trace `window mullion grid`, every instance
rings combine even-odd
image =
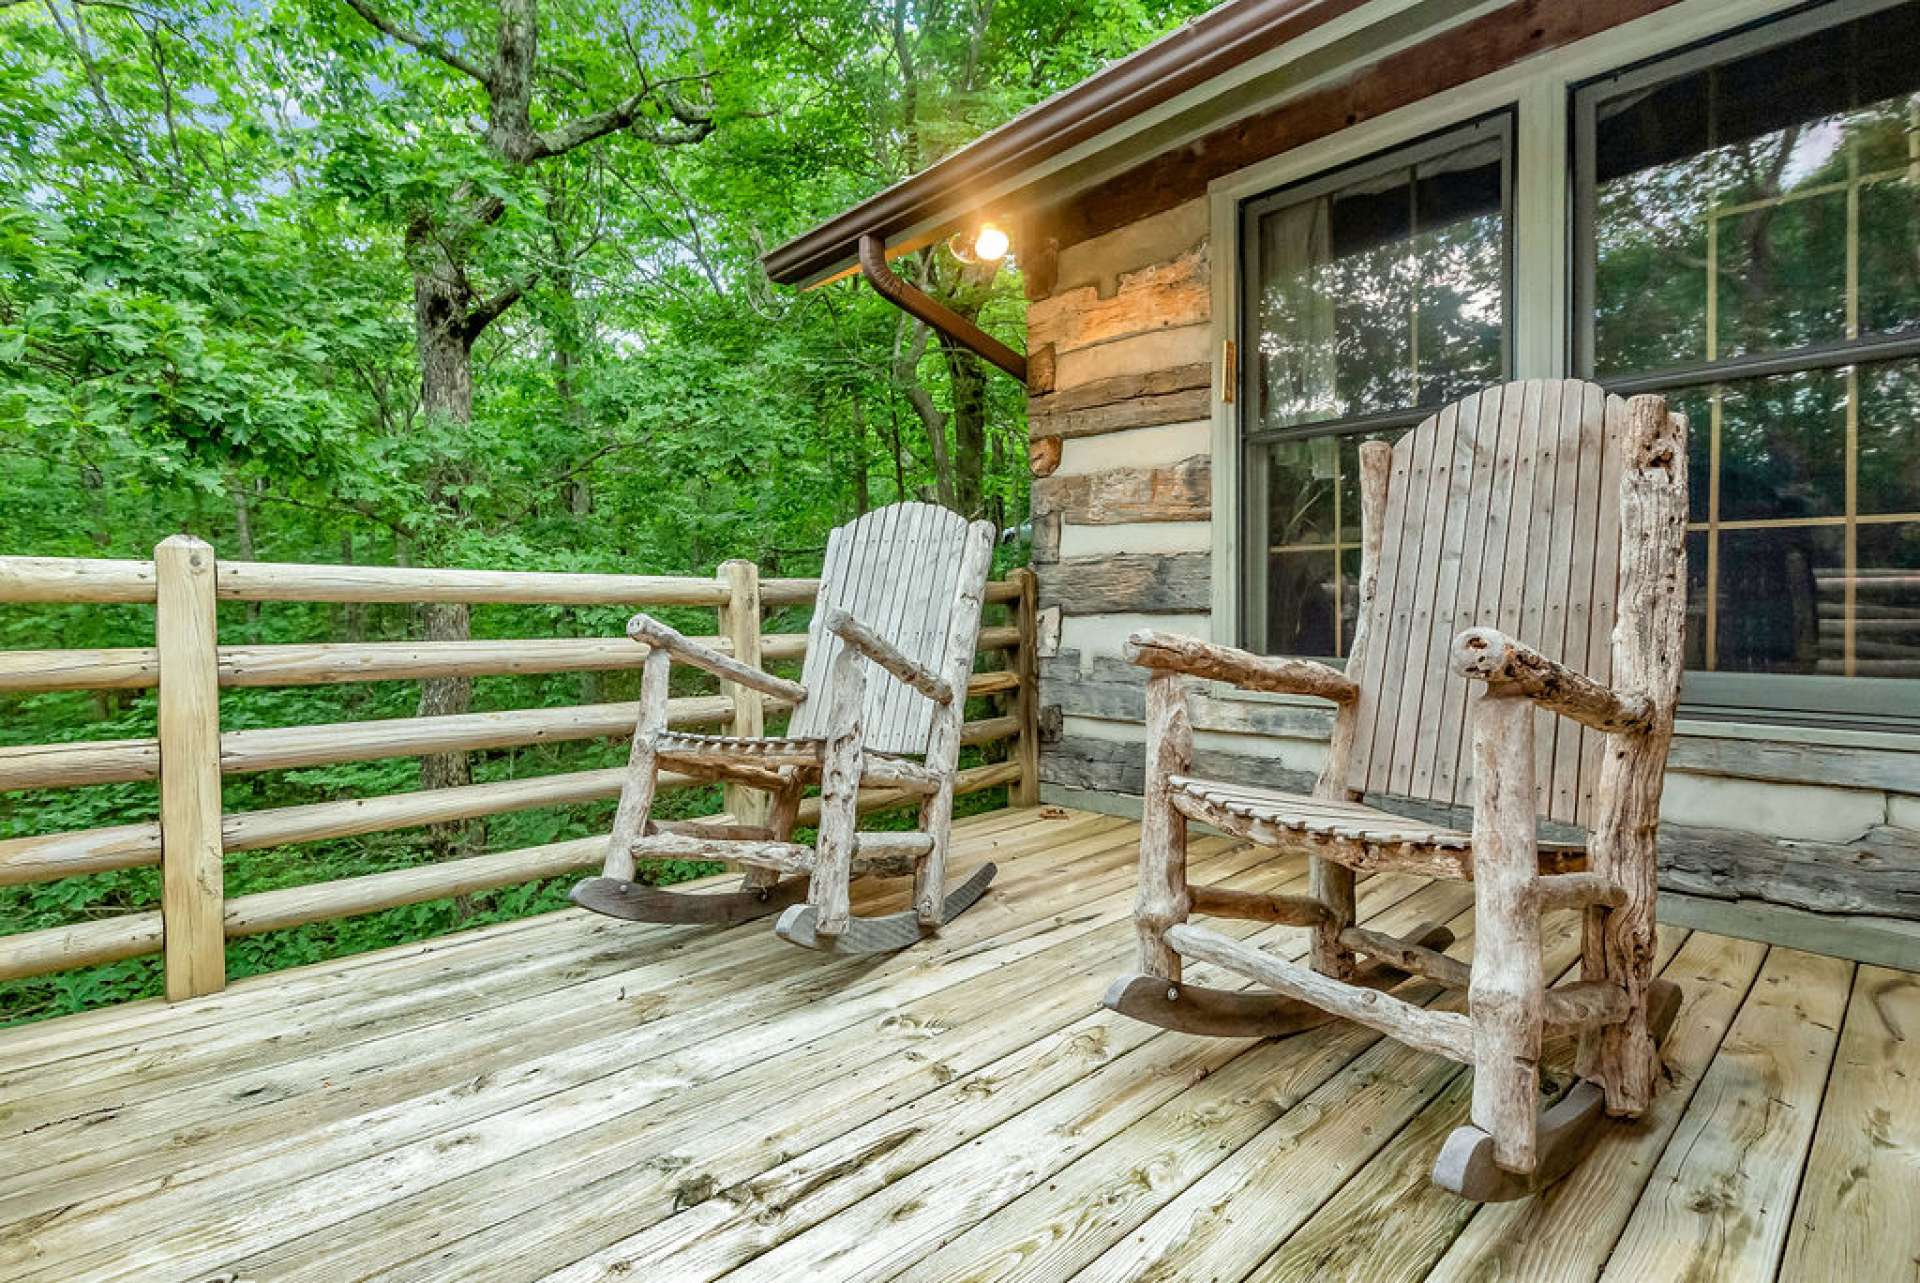
[[[1856,363],[1845,366],[1844,506],[1846,519],[1843,535],[1843,673],[1850,678],[1856,675],[1856,623],[1858,555],[1857,542],[1860,366]],[[1848,341],[1859,339],[1860,176],[1858,150],[1851,142],[1847,147],[1848,184],[1846,194],[1845,249],[1845,328]]]

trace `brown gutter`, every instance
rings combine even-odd
[[[862,274],[877,293],[898,307],[974,352],[1023,384],[1027,381],[1027,359],[991,336],[970,321],[895,274],[887,264],[884,239],[875,235],[865,235],[859,239],[858,250]]]
[[[1360,6],[1365,0],[1232,0],[1032,109],[920,172],[764,255],[763,266],[775,283],[796,284],[832,273],[855,257],[861,237],[870,233],[888,240],[968,199],[968,193],[986,191],[1277,46]]]

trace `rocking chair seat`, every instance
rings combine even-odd
[[[1186,816],[1233,835],[1281,850],[1318,856],[1362,872],[1391,871],[1468,880],[1472,877],[1472,838],[1467,832],[1353,802],[1175,774],[1170,777],[1170,802]],[[1584,853],[1578,846],[1543,842],[1539,845],[1541,873],[1576,871],[1585,867]]]
[[[663,753],[716,753],[748,758],[789,757],[818,760],[824,748],[824,737],[802,736],[742,736],[670,731],[659,736],[659,751]]]

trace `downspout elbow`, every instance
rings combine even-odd
[[[886,262],[884,239],[868,233],[860,238],[859,258],[862,275],[876,292],[893,304],[976,354],[1023,384],[1027,383],[1027,361],[1025,357],[991,336],[975,324],[897,275]]]

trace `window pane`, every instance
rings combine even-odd
[[[1910,360],[1749,380],[1679,393],[1671,399],[1691,419],[1688,668],[1730,671],[1870,676],[1920,676],[1920,666],[1878,662],[1905,659],[1904,648],[1920,641],[1920,519],[1884,521],[1920,512],[1920,363]],[[1851,513],[1846,499],[1849,401],[1855,401],[1855,501]],[[1846,542],[1849,525],[1855,537],[1855,592],[1847,594]],[[1710,556],[1716,589],[1710,612],[1707,599]],[[1718,518],[1714,519],[1714,459],[1718,457]],[[1853,637],[1853,663],[1848,662],[1849,627]],[[1713,449],[1716,411],[1720,445]]]
[[[1844,560],[1843,529],[1836,526],[1810,526],[1719,532],[1716,653],[1713,667],[1721,671],[1807,674],[1821,671],[1821,659],[1840,656],[1844,630],[1842,620],[1821,613],[1820,606],[1836,602]]]
[[[1361,529],[1358,453],[1364,441],[1392,439],[1397,433],[1353,433],[1286,440],[1261,447],[1258,458],[1265,471],[1269,563],[1266,634],[1258,643],[1272,653],[1324,657],[1343,657],[1349,649],[1356,617]],[[1337,586],[1332,575],[1336,553],[1343,573]],[[1336,635],[1333,621],[1337,613],[1341,621]]]
[[[1670,399],[1690,418],[1690,503],[1693,521],[1707,521],[1712,490],[1712,447],[1717,409],[1719,429],[1719,519],[1723,522],[1844,516],[1846,492],[1846,413],[1848,377],[1844,371],[1827,369],[1689,390]]]
[[[1920,5],[1907,4],[1757,49],[1769,28],[1735,38],[1742,54],[1691,51],[1581,90],[1592,123],[1591,154],[1578,159],[1593,188],[1582,193],[1592,350],[1582,355],[1598,378],[1770,355],[1775,369],[1836,359],[1810,349],[1920,331],[1920,57]],[[1920,591],[1920,559],[1911,538],[1920,525],[1920,359],[1796,371],[1677,390],[1669,398],[1691,420],[1687,668],[1755,674],[1920,677]],[[1805,708],[1814,688],[1781,686],[1783,704]],[[1883,698],[1876,686],[1853,709]]]
[[[1269,557],[1268,596],[1268,648],[1275,653],[1292,655],[1329,656],[1337,653],[1334,634],[1336,562],[1333,552],[1276,553]]]
[[[1832,190],[1786,203],[1769,203],[1717,218],[1716,258],[1719,313],[1714,356],[1720,358],[1781,350],[1846,339],[1847,194]]]
[[[1504,141],[1490,137],[1405,166],[1391,166],[1260,215],[1255,235],[1254,367],[1258,426],[1278,428],[1350,418],[1419,405],[1438,405],[1500,378],[1504,363],[1506,247],[1503,187]]]
[[[1857,568],[1854,584],[1854,676],[1920,677],[1920,522],[1860,526],[1857,536]]]
[[[1863,185],[1860,195],[1859,238],[1859,330],[1864,333],[1903,331],[1920,327],[1920,247],[1920,159],[1897,171],[1898,177]],[[1916,117],[1905,133],[1913,146],[1920,149],[1920,99],[1909,99],[1909,109]]]
[[[1707,655],[1707,611],[1708,537],[1706,533],[1697,531],[1688,533],[1685,539],[1688,585],[1685,633],[1685,669],[1696,671],[1707,670],[1710,666]]]
[[[1440,406],[1500,380],[1502,372],[1505,292],[1505,239],[1501,197],[1500,142],[1492,141],[1420,165],[1415,172],[1415,235],[1409,248],[1414,267],[1416,320],[1414,361],[1417,373],[1419,406]]]
[[[1863,366],[1859,369],[1858,511],[1863,514],[1920,513],[1920,359]]]
[[[1339,462],[1336,437],[1319,437],[1279,442],[1268,447],[1269,544],[1276,546],[1330,545],[1335,537],[1335,512]]]
[[[1920,325],[1920,63],[1920,6],[1909,5],[1603,100],[1596,105],[1593,168],[1594,369],[1602,375],[1642,371],[1750,353],[1772,352]]]
[[[1476,124],[1438,143],[1427,141],[1383,161],[1370,161],[1296,189],[1260,198],[1248,218],[1247,267],[1251,288],[1243,350],[1250,353],[1247,430],[1328,427],[1310,436],[1248,445],[1243,483],[1254,541],[1264,535],[1264,554],[1254,553],[1245,641],[1272,653],[1333,657],[1347,654],[1357,616],[1361,524],[1358,455],[1364,441],[1398,436],[1337,430],[1341,422],[1380,412],[1441,405],[1505,378],[1508,265],[1506,217],[1508,139]]]

